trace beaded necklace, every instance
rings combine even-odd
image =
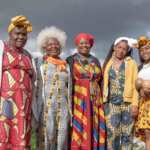
[[[94,88],[92,80],[94,73],[95,69],[95,65],[91,55],[89,55],[89,59],[90,61],[89,65],[90,67],[88,71],[82,63],[82,61],[79,55],[77,53],[76,57],[77,56],[78,61],[84,70],[87,77],[89,78],[90,82],[90,94],[93,95],[94,95]]]
[[[143,66],[143,70],[144,69],[148,68],[150,66],[150,62],[148,65],[146,64],[144,62]],[[146,65],[146,67],[144,67],[145,65]]]

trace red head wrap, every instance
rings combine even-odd
[[[94,39],[93,36],[90,35],[85,33],[82,33],[78,35],[75,40],[75,45],[77,45],[77,44],[81,38],[85,38],[88,39],[91,45],[91,47],[92,47],[94,43]]]

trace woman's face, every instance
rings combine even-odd
[[[82,40],[81,38],[76,46],[78,50],[79,54],[84,55],[85,55],[89,54],[91,47],[91,45],[88,39],[84,38],[82,38]]]
[[[150,46],[146,45],[142,45],[144,46],[141,46],[140,50],[140,54],[142,58],[143,58],[146,63],[150,61]]]
[[[28,38],[27,33],[25,28],[21,26],[17,26],[13,28],[9,34],[10,41],[9,39],[10,44],[18,49],[22,49],[25,45],[27,41]]]
[[[49,56],[54,58],[58,58],[58,57],[60,53],[60,46],[58,40],[55,38],[49,38],[46,43],[45,51]]]
[[[114,45],[115,57],[121,60],[125,58],[125,57],[128,52],[128,44],[126,42],[122,41],[121,41],[116,45]]]

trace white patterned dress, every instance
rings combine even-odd
[[[69,106],[67,98],[67,88],[66,84],[68,81],[68,75],[67,71],[65,71],[57,72],[54,64],[48,62],[48,63],[43,60],[43,67],[44,87],[44,99],[42,103],[40,116],[39,119],[39,126],[36,133],[37,141],[37,149],[40,150],[66,150],[67,148],[67,142],[68,136],[67,138],[68,133],[69,111]],[[38,80],[40,80],[39,77]]]

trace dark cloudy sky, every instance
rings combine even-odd
[[[1,0],[0,5],[0,39],[4,40],[8,40],[8,35],[7,31],[8,27],[11,22],[10,19],[13,17],[20,15],[24,15],[30,22],[34,29],[34,31],[28,35],[29,39],[27,44],[25,48],[33,52],[37,52],[38,50],[36,44],[36,38],[38,34],[41,30],[47,26],[56,26],[61,29],[65,31],[67,35],[67,41],[65,49],[61,55],[64,59],[76,51],[74,43],[75,37],[80,33],[88,33],[95,37],[95,42],[94,46],[91,50],[92,54],[99,58],[101,62],[105,59],[111,45],[118,37],[124,36],[137,39],[141,36],[148,36],[150,39],[150,0],[39,0]],[[138,51],[134,48],[134,57],[139,65],[138,55]]]

